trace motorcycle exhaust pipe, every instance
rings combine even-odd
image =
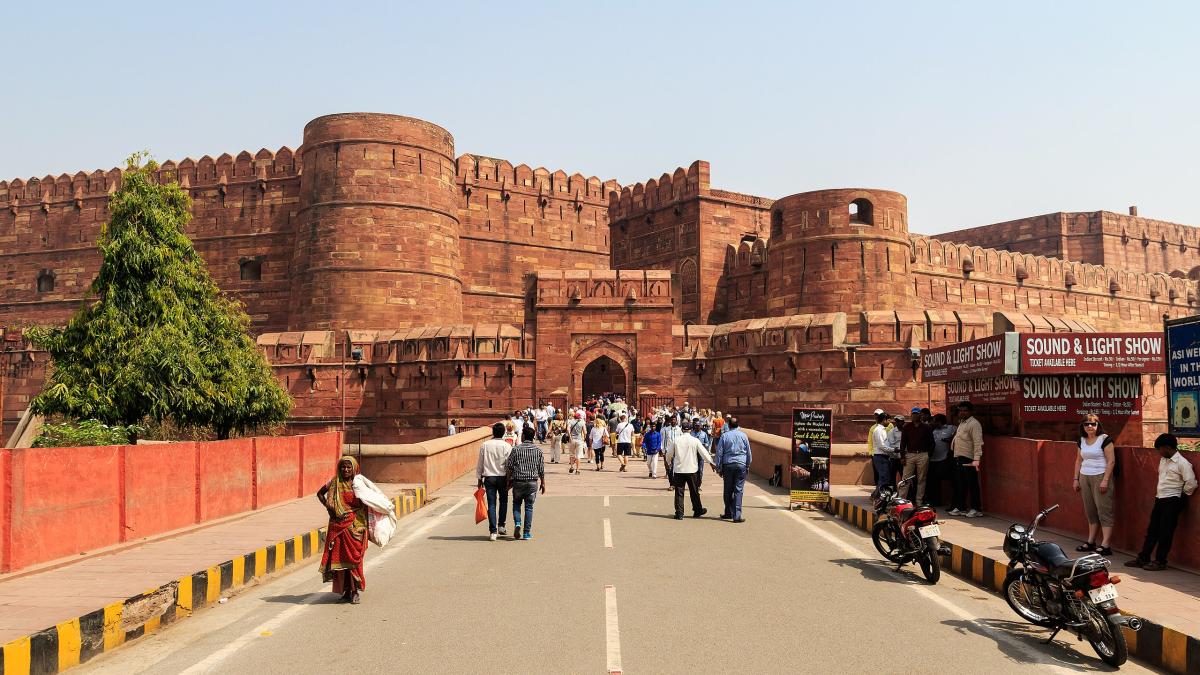
[[[1137,617],[1129,617],[1126,624],[1130,629],[1136,632],[1140,630],[1142,626],[1142,620]]]

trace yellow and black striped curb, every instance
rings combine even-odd
[[[1200,673],[1200,640],[1140,616],[1144,626],[1138,631],[1124,630],[1130,653],[1145,661],[1175,673]],[[943,568],[958,576],[974,582],[997,594],[1001,592],[1008,569],[1007,562],[999,561],[944,540],[952,552],[942,559]],[[860,529],[870,532],[877,520],[876,514],[871,510],[832,496],[829,507],[831,513]]]
[[[325,537],[326,527],[303,533],[173,581],[149,591],[72,619],[3,645],[0,661],[0,675],[52,674],[60,672],[157,630],[162,626],[190,616],[194,611],[217,603],[224,592],[242,587],[249,581],[263,578],[286,567],[320,554]],[[425,487],[419,486],[392,497],[398,516],[408,515],[428,502]]]

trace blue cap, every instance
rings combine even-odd
[[[922,409],[919,407],[913,407],[910,412],[915,414],[916,413],[920,413]]]

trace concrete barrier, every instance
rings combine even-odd
[[[362,445],[359,457],[361,471],[372,481],[394,483],[423,483],[431,493],[455,480],[476,467],[479,444],[491,437],[491,428],[485,426],[418,443]]]
[[[337,433],[275,438],[250,438],[222,441],[66,448],[24,448],[0,451],[0,572],[10,572],[33,565],[166,532],[186,526],[312,494],[333,475],[341,442]]]

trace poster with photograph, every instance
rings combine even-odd
[[[829,468],[832,440],[832,410],[825,408],[794,408],[792,415],[792,459],[790,471],[790,504],[825,504],[829,502]]]
[[[1179,437],[1193,439],[1200,437],[1200,315],[1167,321],[1165,327],[1167,358],[1168,411],[1169,431]],[[1194,449],[1200,444],[1191,440],[1181,443],[1181,449]]]

